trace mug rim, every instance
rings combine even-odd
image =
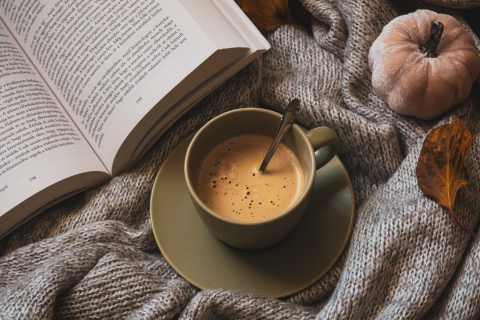
[[[279,214],[269,218],[253,221],[244,221],[228,218],[220,215],[204,204],[200,199],[192,185],[191,180],[188,174],[188,169],[190,154],[192,147],[202,133],[211,123],[219,121],[224,117],[239,112],[258,112],[267,114],[271,116],[276,116],[280,121],[282,114],[271,110],[259,108],[242,108],[228,111],[217,116],[210,120],[197,131],[190,143],[187,150],[184,163],[184,175],[189,193],[200,207],[211,216],[223,222],[236,225],[251,226],[257,226],[272,223],[282,218],[290,213],[298,207],[302,203],[309,193],[313,185],[316,171],[316,164],[315,153],[311,144],[304,130],[300,126],[295,123],[291,126],[290,130],[294,130],[300,133],[300,135],[305,143],[308,147],[310,158],[312,165],[310,169],[308,180],[306,183],[306,187],[293,203],[285,210]]]

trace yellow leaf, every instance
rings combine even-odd
[[[461,229],[475,237],[476,235],[462,226],[458,221],[453,210],[456,195],[458,190],[468,182],[467,171],[464,164],[468,154],[468,149],[472,142],[472,135],[459,117],[456,117],[453,123],[442,126],[430,132],[427,136],[422,147],[416,169],[418,184],[423,193],[437,203],[447,208],[451,213],[454,220]]]
[[[289,7],[288,0],[236,0],[239,6],[247,15],[257,28],[269,31],[273,30],[285,23],[295,22],[296,20]]]

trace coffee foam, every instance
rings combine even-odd
[[[303,171],[297,158],[294,154],[285,144],[281,143],[274,154],[263,174],[259,173],[258,170],[272,142],[272,138],[261,135],[249,134],[234,137],[226,140],[210,151],[201,165],[198,182],[198,191],[201,201],[218,214],[231,219],[245,221],[255,221],[267,219],[282,213],[291,206],[301,193],[303,189]]]

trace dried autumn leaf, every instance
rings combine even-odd
[[[468,149],[472,141],[472,135],[459,117],[456,117],[453,123],[442,126],[430,132],[427,136],[422,147],[416,169],[416,173],[419,187],[425,195],[449,210],[455,222],[460,228],[474,237],[477,237],[474,233],[463,227],[457,219],[453,208],[456,196],[458,190],[468,182],[467,172],[464,163],[468,154]]]
[[[283,24],[297,21],[289,6],[289,0],[236,0],[239,6],[247,15],[257,28],[269,31],[273,30]]]

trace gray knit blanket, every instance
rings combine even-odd
[[[398,115],[373,93],[367,52],[386,24],[397,16],[424,8],[455,16],[473,34],[470,28],[455,9],[480,6],[480,1],[434,0],[424,1],[350,0],[303,0],[302,5],[310,14],[311,20],[282,26],[267,34],[272,49],[205,98],[168,131],[136,166],[98,188],[81,193],[42,213],[0,241],[0,319],[234,319],[478,319],[480,315],[480,242],[460,230],[454,223],[448,211],[423,195],[417,184],[415,170],[421,146],[428,132],[441,125],[452,122],[456,115],[468,114],[465,122],[473,137],[466,165],[470,181],[457,194],[455,209],[460,223],[477,233],[480,214],[480,102],[477,81],[467,101],[440,119],[425,121]],[[343,142],[339,155],[352,181],[355,201],[355,224],[349,243],[341,257],[325,276],[303,291],[282,299],[270,299],[242,292],[223,290],[200,290],[182,278],[164,259],[154,239],[149,213],[149,201],[153,183],[160,166],[172,150],[187,136],[215,116],[228,110],[243,107],[266,107],[281,111],[295,97],[302,101],[299,122],[308,128],[325,125],[333,129]],[[474,35],[477,46],[480,50],[480,40]]]

